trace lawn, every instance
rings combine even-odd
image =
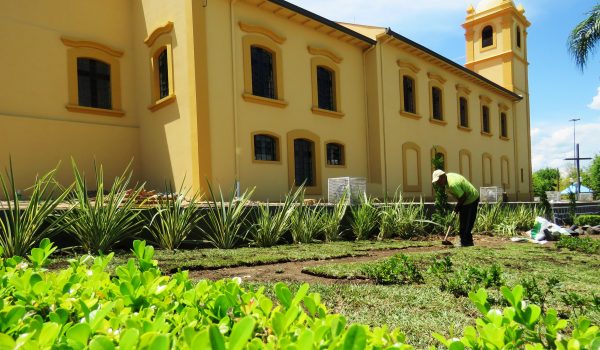
[[[431,336],[431,332],[442,332],[446,337],[460,336],[465,325],[475,325],[474,318],[480,314],[467,297],[456,297],[448,291],[440,291],[437,280],[430,274],[425,272],[435,258],[449,256],[456,271],[471,267],[486,268],[496,264],[502,268],[502,279],[505,285],[512,286],[535,278],[538,284],[543,288],[552,276],[561,282],[547,297],[547,306],[557,309],[561,316],[567,318],[583,314],[590,318],[594,324],[600,324],[600,308],[589,299],[587,306],[578,307],[577,296],[590,299],[595,295],[600,297],[600,261],[597,256],[553,247],[528,244],[507,243],[499,246],[448,249],[442,251],[406,253],[424,273],[424,283],[401,285],[384,285],[366,284],[360,280],[366,278],[365,267],[380,263],[380,261],[338,264],[330,263],[309,267],[304,271],[321,276],[346,279],[358,278],[356,283],[326,283],[312,284],[310,289],[321,294],[325,303],[335,312],[346,315],[351,323],[364,323],[372,326],[386,324],[392,328],[399,327],[407,336],[408,342],[418,348],[435,345],[436,341]],[[489,288],[490,293],[500,307],[504,306],[497,288]]]

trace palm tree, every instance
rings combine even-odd
[[[596,4],[588,14],[588,17],[576,26],[571,33],[568,40],[568,47],[569,51],[575,60],[576,65],[582,70],[584,69],[587,64],[589,56],[593,53],[596,45],[600,40],[600,4]]]

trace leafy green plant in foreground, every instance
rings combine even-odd
[[[145,226],[152,236],[155,243],[164,249],[173,250],[179,247],[182,242],[187,238],[203,217],[197,209],[197,202],[202,196],[197,192],[190,196],[187,206],[185,203],[189,190],[184,190],[182,186],[177,193],[171,193],[171,187],[166,185],[166,197],[160,197],[158,200],[157,211],[150,220],[149,224]]]
[[[50,236],[60,228],[67,210],[55,211],[56,207],[62,202],[70,189],[61,190],[53,178],[58,168],[56,168],[36,179],[31,189],[30,198],[25,208],[22,208],[22,202],[16,187],[12,163],[10,159],[9,167],[6,171],[6,180],[0,173],[0,184],[2,188],[2,193],[7,202],[0,202],[0,245],[8,257],[16,255],[23,256],[43,239]]]
[[[153,259],[154,249],[141,241],[134,241],[133,257],[125,264],[117,267],[115,277],[105,271],[113,255],[93,257],[88,255],[70,261],[70,267],[59,271],[43,270],[45,253],[40,255],[39,266],[27,267],[20,258],[0,259],[0,348],[57,349],[201,349],[412,349],[399,329],[390,330],[385,326],[372,328],[361,324],[349,324],[344,316],[331,313],[323,303],[319,294],[309,292],[309,285],[303,284],[295,294],[283,283],[274,284],[274,299],[266,297],[264,287],[249,289],[242,287],[239,279],[192,282],[185,271],[169,276],[163,275]],[[485,289],[470,293],[471,300],[483,315],[474,326],[465,328],[462,339],[450,339],[434,334],[444,347],[451,349],[597,349],[600,344],[600,330],[584,317],[573,323],[560,319],[552,308],[542,318],[539,306],[522,302],[523,287],[517,286],[511,290],[503,286],[502,293],[510,305],[502,311],[491,309]],[[47,253],[53,248],[46,240],[39,248]]]
[[[105,194],[105,183],[103,167],[94,165],[94,183],[97,196],[93,199],[89,196],[90,188],[84,174],[78,169],[74,160],[72,160],[72,168],[75,179],[75,183],[73,196],[69,199],[74,208],[67,213],[65,231],[73,235],[81,245],[86,252],[107,252],[116,244],[125,239],[132,238],[138,235],[141,229],[140,220],[141,211],[135,210],[137,197],[143,189],[143,185],[136,186],[128,192],[131,181],[132,173],[130,169],[131,163],[127,166],[122,175],[116,177],[107,194]]]
[[[565,350],[578,349],[598,349],[600,345],[600,328],[591,324],[589,320],[582,318],[573,324],[572,338],[563,335],[569,325],[568,321],[559,319],[556,310],[550,308],[544,317],[542,316],[540,307],[534,304],[526,304],[523,300],[523,286],[517,285],[512,290],[506,287],[501,288],[502,294],[510,305],[503,310],[493,309],[489,305],[487,292],[483,289],[469,293],[469,297],[483,316],[476,321],[476,327],[470,326],[465,328],[462,338],[447,339],[441,335],[434,333],[434,337],[447,349],[525,349],[530,350],[553,349]]]
[[[259,205],[257,214],[255,218],[255,222],[250,229],[252,243],[257,246],[262,247],[270,247],[276,245],[281,239],[285,232],[289,230],[296,206],[299,199],[303,197],[304,189],[302,185],[294,191],[293,189],[287,194],[282,205],[278,206],[271,210],[269,203]]]
[[[140,241],[134,241],[134,257],[116,269],[116,276],[111,277],[105,270],[113,255],[94,257],[86,256],[70,261],[70,268],[55,272],[25,267],[13,261],[0,259],[0,348],[116,349],[229,349],[233,350],[290,348],[313,349],[323,348],[340,349],[410,349],[402,333],[382,327],[371,328],[360,324],[349,325],[344,316],[330,313],[318,294],[308,292],[309,286],[304,283],[294,295],[284,283],[278,283],[274,286],[276,301],[264,296],[264,288],[248,290],[241,287],[238,279],[213,282],[205,280],[193,284],[185,271],[165,277],[155,265],[153,248]]]
[[[235,198],[235,187],[230,194],[231,201],[227,203],[219,186],[218,198],[208,182],[209,193],[210,191],[209,209],[204,219],[204,225],[201,229],[207,241],[217,248],[226,249],[230,249],[235,248],[240,240],[244,240],[247,237],[243,230],[247,224],[247,219],[250,212],[246,207],[254,191],[254,189],[244,191],[239,198]]]

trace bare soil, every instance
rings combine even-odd
[[[248,282],[273,282],[277,281],[288,282],[332,284],[337,283],[349,283],[353,284],[364,283],[371,283],[371,281],[359,278],[347,279],[343,279],[312,275],[302,271],[306,267],[330,264],[348,263],[373,261],[394,255],[400,253],[441,251],[452,249],[462,249],[451,246],[443,246],[440,239],[440,244],[437,246],[400,248],[401,249],[377,250],[369,251],[367,255],[354,257],[337,258],[321,260],[315,260],[270,264],[248,267],[243,267],[225,268],[213,270],[202,270],[190,271],[190,277],[194,279],[204,279],[217,280],[227,278],[239,277]],[[505,244],[516,244],[504,239],[486,236],[476,236],[474,239],[476,246],[480,246],[492,248],[500,247]]]

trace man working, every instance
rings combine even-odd
[[[446,173],[442,170],[434,170],[432,177],[432,183],[443,188],[447,187],[450,194],[458,200],[454,212],[459,213],[460,227],[460,245],[463,247],[474,245],[471,231],[472,231],[476,218],[479,201],[479,194],[477,190],[466,178],[459,174],[453,173]]]

